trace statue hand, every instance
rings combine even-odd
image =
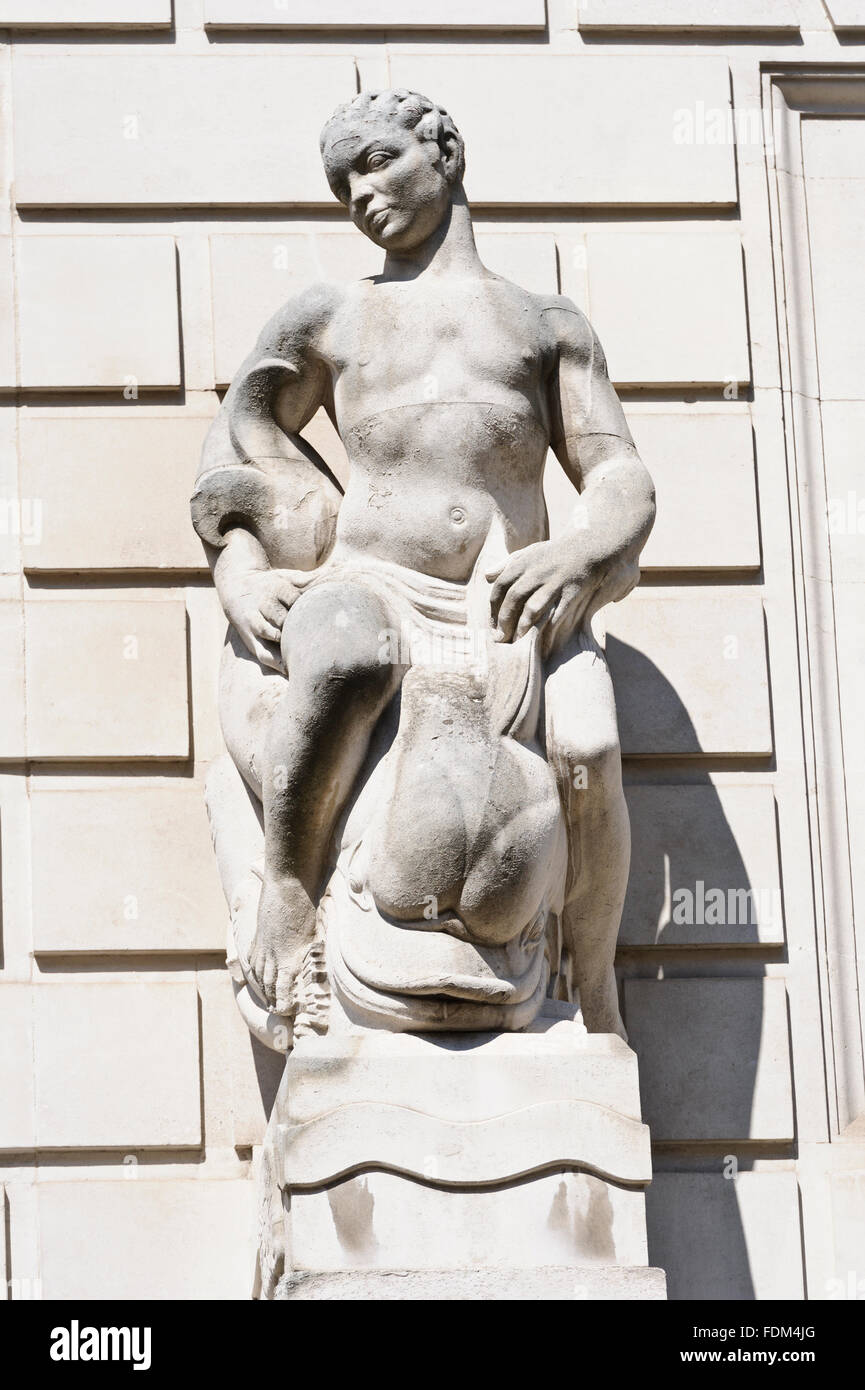
[[[541,631],[548,625],[556,626],[567,616],[571,627],[579,620],[604,578],[604,567],[596,560],[587,558],[578,539],[569,536],[555,541],[538,542],[511,554],[506,561],[486,571],[486,578],[493,582],[490,598],[492,621],[496,629],[495,640],[507,642],[518,639],[534,627]]]
[[[281,633],[286,614],[298,596],[300,591],[293,581],[291,571],[279,569],[253,570],[244,574],[223,602],[226,615],[238,632],[249,650],[263,666],[285,673],[280,647]]]

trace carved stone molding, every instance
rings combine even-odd
[[[772,66],[768,64],[763,76],[764,128],[773,240],[775,282],[797,623],[799,630],[800,689],[812,854],[813,902],[820,976],[830,1131],[834,1138],[858,1135],[865,1120],[865,1070],[861,981],[865,965],[861,941],[857,943],[847,783],[838,655],[839,638],[831,534],[827,523],[829,496],[815,309],[806,171],[803,156],[803,123],[816,119],[865,117],[865,71],[854,66]]]

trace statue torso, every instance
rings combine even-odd
[[[450,278],[379,284],[368,280],[350,288],[328,326],[322,348],[333,375],[336,422],[351,462],[351,480],[339,516],[337,544],[341,549],[370,553],[444,579],[461,580],[468,578],[495,516],[501,517],[510,549],[520,548],[547,535],[541,483],[549,435],[546,383],[552,356],[537,298],[498,278]]]

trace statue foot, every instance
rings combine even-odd
[[[293,1011],[293,991],[300,964],[299,960],[285,960],[281,951],[269,942],[260,940],[257,932],[250,945],[248,965],[251,979],[256,988],[271,1010],[281,1015],[290,1016]]]
[[[249,973],[253,982],[268,1006],[278,1014],[289,1016],[296,1010],[295,985],[307,951],[314,938],[316,908],[300,883],[294,879],[265,877],[262,888],[256,929],[249,946],[248,961]]]

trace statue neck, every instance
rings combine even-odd
[[[455,190],[449,209],[436,231],[419,247],[408,253],[387,252],[383,269],[383,280],[409,280],[423,275],[463,275],[481,271],[483,267],[476,248],[470,212],[461,183]]]

